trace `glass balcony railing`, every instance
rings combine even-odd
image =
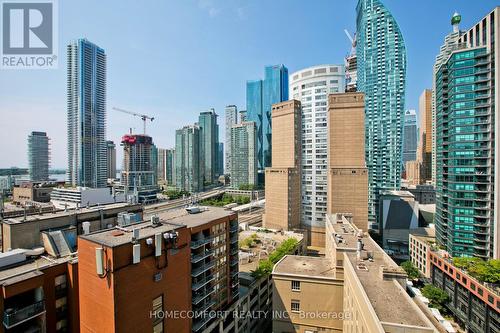
[[[37,316],[44,312],[45,312],[45,305],[44,300],[42,300],[21,308],[10,309],[6,309],[4,313],[3,320],[4,324],[6,328],[10,328],[29,319]]]

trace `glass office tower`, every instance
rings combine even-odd
[[[246,94],[247,114],[246,120],[255,122],[257,131],[258,184],[264,184],[264,172],[266,167],[271,167],[271,153],[272,149],[271,144],[272,131],[271,126],[271,107],[273,104],[288,100],[288,69],[283,65],[265,66],[265,76],[264,80],[256,80],[247,82]]]
[[[106,116],[106,55],[103,49],[85,39],[80,39],[67,45],[67,126],[68,148],[68,159],[67,182],[72,186],[79,186],[95,188],[105,187],[107,179]]]
[[[402,167],[402,136],[405,101],[406,53],[403,37],[395,19],[380,0],[359,0],[357,7],[357,79],[358,91],[365,92],[365,140],[366,162],[369,173],[369,221],[371,228],[375,228],[379,209],[379,198],[381,191],[399,189],[400,185]]]

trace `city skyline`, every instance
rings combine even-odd
[[[307,45],[315,51],[307,55],[301,51],[290,53],[287,44],[282,42],[257,57],[248,47],[228,59],[233,68],[243,62],[250,65],[215,79],[213,87],[202,92],[200,98],[193,99],[190,91],[182,92],[171,84],[161,84],[157,87],[151,87],[151,83],[156,83],[156,66],[145,67],[143,63],[128,64],[130,55],[120,56],[127,52],[141,56],[151,56],[162,64],[161,75],[172,72],[172,82],[177,82],[178,70],[171,68],[180,65],[191,65],[196,61],[200,61],[195,65],[206,67],[202,74],[207,77],[225,67],[213,58],[218,55],[220,44],[246,42],[258,49],[270,41],[260,33],[259,18],[255,14],[260,11],[261,3],[249,5],[242,2],[226,6],[218,1],[205,1],[186,4],[157,5],[162,9],[180,12],[182,17],[190,12],[188,24],[195,20],[194,26],[177,36],[165,36],[178,43],[178,38],[194,37],[203,24],[208,23],[209,30],[206,34],[208,38],[198,48],[210,48],[210,41],[215,42],[214,54],[208,59],[169,59],[180,57],[191,48],[180,43],[176,55],[164,55],[150,40],[158,34],[164,34],[167,27],[155,30],[141,27],[138,33],[146,31],[152,35],[144,41],[124,42],[113,41],[113,34],[99,32],[102,16],[98,17],[96,27],[88,27],[75,15],[86,10],[81,4],[66,4],[60,8],[62,20],[59,44],[64,45],[75,38],[86,37],[107,50],[109,64],[108,85],[109,97],[107,101],[108,111],[115,105],[126,106],[133,110],[154,114],[157,118],[150,128],[150,133],[161,148],[174,147],[175,129],[189,122],[192,117],[207,108],[214,107],[219,114],[228,103],[244,108],[246,80],[261,76],[262,67],[274,63],[284,63],[290,73],[305,67],[325,63],[340,63],[350,50],[350,43],[342,31],[343,27],[354,32],[355,18],[355,3],[335,4],[336,11],[328,11],[336,23],[322,21],[307,26],[302,34],[310,34],[312,30],[320,32]],[[45,131],[52,139],[52,166],[57,169],[66,167],[65,111],[65,57],[60,53],[61,62],[58,70],[37,71],[5,71],[0,79],[0,112],[3,117],[8,111],[19,129],[14,133],[3,132],[1,149],[4,154],[2,167],[27,166],[26,154],[8,145],[8,142],[22,140],[32,131]],[[449,31],[449,17],[455,9],[462,14],[463,18],[461,25],[465,27],[478,20],[484,12],[490,11],[496,4],[492,1],[485,1],[472,6],[465,1],[455,2],[403,4],[387,0],[385,4],[396,18],[403,32],[408,50],[408,67],[406,108],[417,108],[419,94],[426,87],[431,86],[431,70],[419,71],[419,67],[430,68],[442,42],[442,36]],[[141,128],[140,121],[109,111],[108,115],[108,139],[115,141],[131,126],[137,134]],[[220,29],[226,30],[228,24],[236,26],[242,24],[247,27],[241,41],[234,41],[234,31],[221,34]],[[138,87],[137,83],[119,79],[119,72],[124,64],[143,86]],[[299,15],[300,10],[309,11],[298,3],[286,3],[292,15]],[[104,15],[119,28],[118,19],[105,5]],[[165,88],[172,88],[173,100],[163,96]],[[323,46],[318,40],[326,35],[333,42]],[[331,4],[319,1],[315,8],[332,8]],[[424,53],[418,46],[418,42],[425,40],[427,47]],[[150,13],[152,8],[141,7],[138,14]],[[424,12],[432,6],[432,15],[417,15]],[[129,89],[138,89],[133,98],[129,96]],[[278,1],[269,5],[271,10],[282,3]],[[426,20],[433,20],[432,28],[425,24]],[[34,122],[20,121],[30,116]],[[145,42],[149,43],[150,50],[145,50]],[[183,80],[192,80],[188,74]],[[418,29],[414,29],[415,22],[419,23]],[[127,10],[138,9],[131,5]],[[221,128],[220,139],[225,134]],[[204,84],[204,79],[195,84]],[[177,122],[171,121],[173,114]],[[121,154],[116,158],[121,161]]]

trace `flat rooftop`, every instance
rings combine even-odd
[[[335,279],[336,275],[336,269],[331,260],[323,257],[298,256],[292,255],[285,255],[275,266],[273,270],[273,274],[280,274],[298,276],[320,278],[326,278]]]
[[[33,222],[74,215],[77,214],[83,214],[87,213],[98,212],[100,209],[105,210],[120,209],[128,207],[138,207],[138,204],[120,203],[111,204],[96,206],[85,208],[66,210],[68,211],[61,210],[54,212],[41,214],[31,215],[26,216],[26,220],[24,217],[11,218],[1,221],[1,223],[10,224],[16,224]],[[122,210],[126,212],[126,209]]]
[[[126,227],[107,229],[95,232],[85,235],[80,235],[81,238],[109,247],[113,247],[132,242],[133,232],[134,228],[139,230],[139,239],[152,237],[156,234],[175,230],[183,227],[190,228],[196,227],[224,217],[233,216],[238,215],[230,210],[217,207],[211,207],[196,214],[190,214],[184,209],[179,209],[173,210],[163,213],[159,213],[160,221],[159,225],[153,226],[150,221],[132,224]],[[199,207],[203,209],[206,207]]]
[[[388,195],[403,197],[410,198],[414,198],[414,196],[411,192],[404,190],[391,190],[387,191],[383,191],[382,193],[382,196],[390,196]]]
[[[347,249],[345,253],[353,268],[377,316],[381,322],[396,323],[406,325],[425,327],[431,327],[423,313],[418,314],[416,305],[406,292],[396,280],[395,278],[383,278],[381,271],[385,270],[388,275],[398,275],[405,274],[403,270],[383,251],[373,239],[364,233],[362,238],[363,248],[359,260],[356,250],[359,230],[345,219],[340,223],[336,223],[334,216],[331,220],[333,227],[337,236],[336,240],[337,250]],[[372,260],[368,259],[371,256]]]
[[[241,244],[244,240],[254,235],[257,237],[253,247],[243,248],[240,244],[239,258],[239,272],[251,272],[257,268],[260,260],[264,260],[268,258],[270,254],[286,240],[290,238],[294,238],[300,242],[304,239],[302,234],[288,231],[283,233],[275,231],[264,231],[266,229],[260,229],[263,231],[256,230],[247,230],[239,232],[239,243]]]
[[[425,241],[435,241],[435,230],[434,228],[424,227],[420,228],[414,229],[409,233],[414,237]]]
[[[41,256],[35,259],[29,259],[23,262],[4,268],[0,269],[0,285],[7,285],[16,283],[35,276],[40,273],[34,273],[40,271],[47,267],[60,264],[66,262],[73,261],[77,261],[77,256],[69,256],[58,258],[54,258],[46,256]]]
[[[183,208],[170,210],[162,212],[156,214],[160,219],[161,221],[179,223],[183,224],[189,228],[194,228],[215,220],[231,216],[237,216],[237,213],[229,209],[226,209],[222,207],[204,206],[199,206],[201,212],[196,214],[190,214]]]

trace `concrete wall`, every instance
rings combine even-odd
[[[306,331],[318,331],[330,333],[336,332],[338,333],[342,332],[343,320],[339,317],[344,315],[343,308],[343,292],[342,281],[310,279],[306,277],[273,275],[273,310],[275,313],[275,318],[273,321],[273,333],[290,332],[297,332],[302,333]],[[300,300],[300,310],[303,314],[292,312],[291,305],[292,300]],[[291,280],[300,281],[300,291],[291,291]],[[285,314],[289,314],[289,318],[282,318],[276,319],[276,314]],[[312,318],[315,314],[325,314],[326,318]]]

